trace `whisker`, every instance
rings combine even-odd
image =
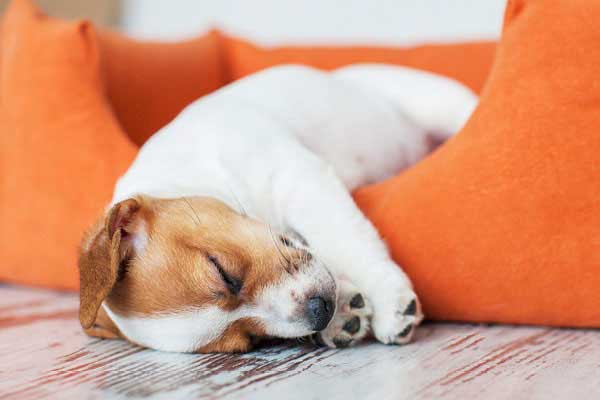
[[[240,214],[244,217],[248,217],[248,214],[242,203],[239,199],[234,190],[229,186],[228,188],[235,201],[237,202]],[[243,229],[247,232],[249,231],[254,238],[257,243],[260,243],[260,240],[256,231],[246,224],[242,224]],[[249,253],[253,261],[256,260],[255,256],[251,251]],[[261,259],[260,262],[262,264],[265,262]],[[223,225],[222,221],[220,225]]]
[[[290,258],[290,260],[292,256],[291,255],[289,248],[286,246],[284,246],[286,252]],[[307,260],[303,260],[301,261],[305,261]]]
[[[277,243],[273,234],[271,226],[269,226],[269,229],[270,235],[274,245],[278,252],[285,262],[285,270],[290,274],[291,274],[290,270],[287,268],[292,265],[291,260],[292,259],[287,258],[281,250]]]
[[[228,188],[234,199],[237,202],[240,209],[241,214],[245,217],[249,216],[248,215],[243,205],[231,187],[228,187]]]
[[[181,198],[184,200],[191,210],[196,219],[195,222],[197,226],[201,225],[201,223],[198,215],[189,201],[184,197]]]

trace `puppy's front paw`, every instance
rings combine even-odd
[[[319,344],[334,348],[342,348],[352,346],[363,338],[368,333],[369,327],[369,319],[371,318],[372,310],[370,303],[348,280],[338,279],[339,292],[335,314],[326,329],[313,335],[313,339]]]
[[[373,302],[374,312],[372,323],[373,333],[377,340],[386,344],[404,344],[410,342],[413,336],[415,329],[423,319],[423,316],[418,298],[408,284],[401,283],[397,285],[391,284],[383,285],[388,287],[381,287],[379,292]]]

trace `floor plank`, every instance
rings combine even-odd
[[[420,329],[415,344],[399,347],[369,343],[352,349],[330,350],[294,343],[276,345],[243,355],[195,355],[164,353],[140,348],[121,341],[108,341],[88,338],[81,332],[77,319],[78,301],[76,295],[0,286],[0,399],[119,399],[123,398],[198,399],[404,399],[595,399],[600,398],[600,331],[455,324],[427,324]]]

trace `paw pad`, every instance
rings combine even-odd
[[[351,308],[358,309],[363,308],[365,305],[363,297],[360,293],[356,293],[358,294],[354,295],[349,304]]]
[[[360,324],[360,319],[357,315],[346,322],[343,326],[343,330],[351,334],[353,334],[357,333],[360,329],[361,323]]]
[[[416,300],[414,299],[413,299],[406,308],[403,313],[403,315],[409,316],[413,316],[416,314],[417,308]]]
[[[339,338],[335,338],[334,337],[333,342],[336,348],[345,348],[349,346],[351,344],[352,340],[353,339],[345,339]]]
[[[397,336],[401,338],[408,336],[412,331],[414,326],[412,323],[410,324],[408,324]]]

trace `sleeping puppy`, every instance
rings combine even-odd
[[[297,66],[277,67],[249,76],[191,104],[173,121],[153,136],[141,149],[132,166],[117,183],[113,200],[105,214],[86,234],[81,245],[79,263],[81,282],[80,322],[87,334],[107,338],[123,338],[144,347],[177,352],[240,352],[249,350],[256,341],[265,337],[295,338],[315,334],[317,340],[332,348],[352,345],[370,333],[383,344],[408,343],[424,315],[408,278],[392,260],[373,226],[358,210],[349,193],[353,188],[390,177],[426,155],[431,135],[444,139],[460,128],[475,106],[476,98],[467,89],[453,81],[411,69],[377,65],[359,65],[328,72]]]

